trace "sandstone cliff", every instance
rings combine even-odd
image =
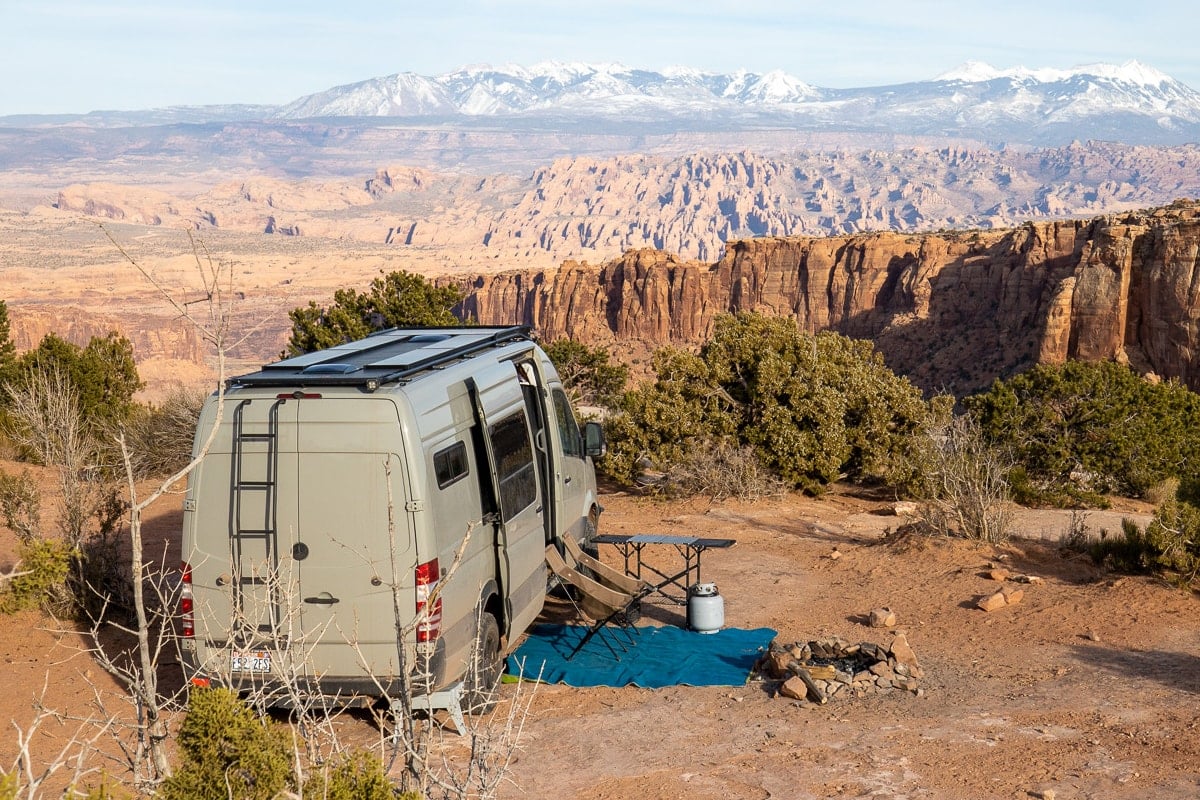
[[[874,339],[890,365],[929,391],[946,390],[961,394],[1039,362],[1060,362],[1066,359],[1115,359],[1164,377],[1176,377],[1194,388],[1200,387],[1200,203],[1180,201],[1166,208],[1083,220],[1032,222],[1014,229],[926,234],[874,233],[828,237],[761,238],[733,242],[715,264],[688,261],[653,250],[637,250],[597,267],[568,261],[557,271],[507,273],[466,280],[464,309],[488,324],[529,323],[549,340],[564,336],[612,344],[622,350],[646,349],[666,342],[695,343],[709,335],[715,314],[745,310],[793,316],[806,331],[833,330],[855,337]]]

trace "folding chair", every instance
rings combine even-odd
[[[568,536],[564,538],[566,554],[578,566],[582,567],[599,583],[613,590],[627,594],[644,596],[655,588],[648,582],[607,565],[583,551],[577,541]]]
[[[636,591],[626,591],[611,587],[582,573],[577,567],[585,565],[574,560],[568,545],[568,555],[574,563],[569,565],[555,545],[546,547],[546,562],[551,571],[564,583],[578,590],[580,597],[578,602],[568,593],[569,598],[580,616],[593,620],[582,640],[576,645],[566,660],[573,658],[593,637],[598,635],[618,662],[620,657],[603,631],[604,627],[611,625],[621,629],[631,646],[635,643],[632,630],[638,604],[653,588],[649,585],[635,579],[624,581],[627,577],[589,557],[589,562],[594,562],[609,572],[619,576],[625,584]],[[628,652],[628,648],[618,640],[622,652]],[[605,580],[613,580],[612,575],[605,575]],[[592,569],[590,563],[585,568]]]

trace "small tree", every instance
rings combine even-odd
[[[313,302],[289,312],[293,327],[285,355],[295,355],[315,351],[362,338],[373,332],[393,327],[436,326],[454,325],[459,322],[451,311],[462,299],[461,291],[453,285],[436,286],[423,277],[406,271],[396,271],[374,278],[367,293],[351,289],[340,289],[335,292],[333,305],[322,307]]]
[[[611,364],[611,354],[602,346],[591,347],[570,339],[561,339],[543,346],[545,351],[551,360],[575,403],[593,406],[612,406],[618,402],[629,377],[629,368],[622,364]]]
[[[93,337],[85,347],[79,347],[50,332],[43,338],[38,347],[25,353],[17,359],[12,386],[18,388],[32,377],[40,373],[57,373],[72,388],[85,426],[94,428],[124,422],[135,407],[133,397],[143,385],[138,375],[131,342],[113,332],[104,337]]]

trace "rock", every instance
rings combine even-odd
[[[1039,797],[1043,800],[1056,800],[1056,791],[1053,789],[1045,789],[1039,793]]]
[[[858,651],[865,661],[876,661],[885,659],[887,656],[886,649],[880,648],[876,643],[864,642],[858,645]]]
[[[976,606],[986,612],[991,612],[1001,608],[1008,604],[1003,592],[998,591],[976,601]]]
[[[910,517],[917,517],[918,505],[914,502],[901,501],[893,504],[892,508],[892,512],[895,516]]]
[[[761,662],[760,670],[772,678],[780,679],[791,673],[788,672],[788,666],[793,660],[789,652],[771,651],[765,655]]]
[[[887,627],[893,627],[897,621],[895,613],[889,607],[880,607],[869,612],[868,619],[869,626],[874,628]]]
[[[889,652],[891,660],[897,664],[902,664],[912,668],[919,667],[919,663],[915,653],[910,646],[904,633],[897,633],[893,639]]]
[[[841,558],[841,554],[836,548],[830,553],[828,554],[828,558],[835,561]]]
[[[1093,642],[1098,642],[1101,640],[1099,635],[1094,631],[1089,630],[1087,634],[1088,639]]]
[[[808,688],[802,679],[797,676],[792,676],[782,683],[779,688],[778,693],[783,696],[795,700],[806,700],[808,693]]]
[[[1010,571],[1002,567],[997,567],[989,570],[984,574],[988,579],[999,582],[1007,580],[1010,576]]]
[[[1013,587],[1009,587],[1001,590],[1001,592],[1007,605],[1014,605],[1020,603],[1023,598],[1024,593],[1023,589]]]
[[[806,669],[793,663],[792,668],[794,675],[788,682],[794,679],[800,681],[803,685],[807,687],[807,697],[816,703],[823,704],[827,702],[827,697],[824,691],[816,680],[815,681]],[[793,690],[796,688],[793,683]]]

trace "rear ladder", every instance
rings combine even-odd
[[[277,514],[279,406],[284,402],[276,399],[268,412],[265,432],[249,432],[245,410],[254,401],[247,399],[240,402],[234,409],[229,531],[234,573],[233,589],[236,636],[253,640],[240,642],[245,646],[265,639],[278,646],[284,645],[279,641],[283,587],[279,566]]]

